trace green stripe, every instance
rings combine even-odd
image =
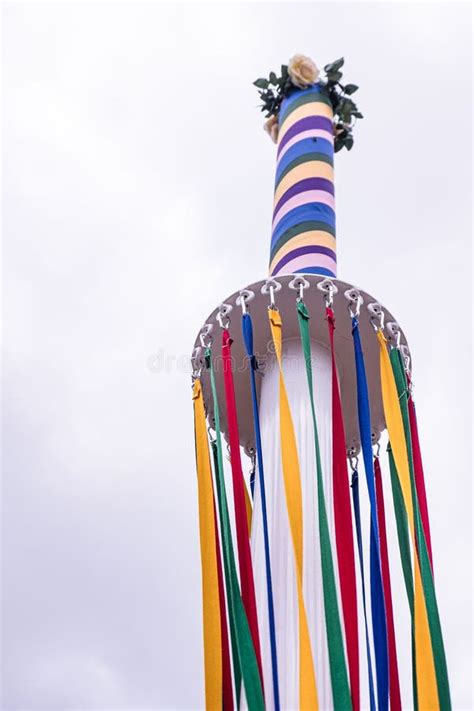
[[[284,112],[280,112],[279,117],[279,124],[282,125],[286,118],[295,110],[299,107],[308,103],[316,102],[325,104],[332,109],[331,103],[328,97],[327,97],[322,93],[316,92],[310,94],[302,95],[291,104]]]
[[[312,152],[299,156],[289,163],[279,176],[278,180],[275,185],[275,191],[279,185],[282,180],[291,170],[297,166],[305,163],[311,161],[316,161],[323,162],[333,167],[333,159],[328,155],[316,152]]]
[[[388,449],[392,493],[394,505],[397,531],[401,561],[407,595],[412,617],[414,612],[414,599],[413,576],[411,561],[409,532],[407,515],[400,483],[390,443]]]
[[[302,233],[310,231],[321,231],[326,232],[334,237],[335,237],[335,229],[326,223],[319,221],[304,221],[290,228],[284,232],[272,248],[270,256],[270,262],[272,261],[275,255],[281,247],[294,237]]]
[[[238,652],[247,703],[250,711],[264,711],[265,707],[262,688],[255,651],[245,610],[240,592],[234,553],[225,486],[221,435],[219,410],[214,370],[212,363],[211,349],[207,348],[205,354],[206,364],[210,371],[211,386],[213,401],[217,451],[217,470],[216,474],[219,479],[218,498],[226,575],[229,581],[229,607],[235,626]]]
[[[333,561],[324,491],[317,424],[313,390],[312,365],[309,326],[309,315],[304,301],[298,301],[297,310],[302,344],[305,361],[313,425],[317,475],[318,509],[321,559],[326,629],[329,657],[331,681],[334,704],[338,711],[352,711],[352,706],[348,677],[345,659],[343,639],[339,613]]]
[[[451,705],[449,683],[444,645],[438,608],[435,591],[433,578],[419,507],[414,474],[412,447],[408,408],[408,389],[399,349],[391,349],[390,358],[396,382],[405,433],[409,464],[411,486],[413,503],[416,541],[419,553],[420,569],[428,617],[434,661],[440,707],[441,711],[450,711]]]
[[[234,685],[238,706],[240,701],[241,681],[241,673],[237,643],[237,636],[235,624],[235,616],[231,614],[230,606],[231,594],[231,583],[227,572],[225,556],[224,554],[224,566],[226,595],[229,608],[229,623],[231,642],[232,657],[233,663]],[[223,529],[223,516],[222,501],[221,482],[218,473],[219,469],[218,458],[218,453],[216,440],[211,440],[211,445],[212,451],[216,485],[216,490],[218,502],[219,516],[221,524],[221,532]]]

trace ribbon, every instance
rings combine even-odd
[[[365,367],[357,317],[352,317],[352,332],[354,347],[357,387],[357,399],[359,428],[366,480],[369,495],[371,516],[370,537],[370,572],[372,624],[377,681],[377,693],[379,711],[387,711],[389,700],[388,656],[386,619],[379,544],[379,536],[372,450],[370,405]]]
[[[240,443],[232,368],[232,359],[231,348],[232,340],[227,329],[224,329],[222,335],[222,352],[223,370],[227,416],[233,488],[236,531],[242,598],[247,616],[259,668],[260,678],[263,683],[258,624],[252,563],[249,536],[249,524],[247,516],[246,497],[246,489],[242,469],[240,451]]]
[[[224,570],[225,574],[224,578],[227,600],[228,618],[231,642],[234,682],[237,704],[239,708],[241,686],[242,680],[237,641],[237,635],[234,616],[230,608],[231,592],[231,583],[226,566],[226,558],[224,554]],[[218,474],[218,456],[216,440],[211,439],[211,447],[212,451],[215,476],[215,486],[220,513],[222,506],[221,480]],[[222,527],[222,516],[220,516],[221,526],[221,537],[223,542]],[[222,619],[222,612],[225,608],[221,606],[221,621]],[[227,620],[225,623],[225,629],[227,629]],[[224,690],[226,680],[224,676]],[[223,664],[225,658],[223,654]],[[224,623],[221,622],[221,628]]]
[[[235,635],[239,666],[241,671],[247,703],[251,711],[264,711],[264,702],[263,691],[255,649],[245,609],[240,592],[232,541],[232,537],[225,485],[219,409],[215,377],[210,348],[207,348],[205,354],[206,365],[209,369],[213,402],[216,438],[216,478],[218,482],[217,491],[226,578],[230,621],[235,630]],[[240,687],[236,685],[237,706],[239,706],[240,694]]]
[[[408,382],[409,393],[408,402],[408,407],[412,446],[413,462],[416,487],[417,494],[421,518],[426,541],[427,549],[431,567],[433,572],[433,559],[429,518],[423,466],[419,438],[416,413],[415,405],[411,393],[411,383]]]
[[[410,536],[408,524],[408,519],[399,478],[397,472],[391,446],[389,442],[387,449],[389,457],[389,464],[392,493],[396,522],[398,541],[403,574],[411,616],[412,676],[412,682],[414,709],[418,711],[418,696],[416,680],[416,661],[415,640],[414,617],[414,592],[410,545]]]
[[[295,434],[282,368],[282,323],[280,313],[274,308],[269,308],[268,313],[272,337],[279,369],[279,387],[280,433],[282,466],[286,501],[295,558],[299,624],[299,692],[300,708],[305,711],[309,709],[317,711],[319,707],[311,644],[303,595],[302,581],[303,577],[303,533],[302,510],[302,494],[300,473]]]
[[[255,372],[258,366],[253,350],[253,327],[250,313],[244,313],[242,317],[242,330],[244,343],[249,359],[254,431],[255,435],[260,495],[262,512],[264,543],[267,597],[271,655],[273,692],[275,711],[279,711],[280,707],[278,673],[278,666],[273,593],[267,511],[265,480],[259,414],[255,376]]]
[[[299,299],[297,306],[297,311],[302,345],[305,362],[312,417],[316,461],[318,504],[318,516],[325,617],[332,690],[334,703],[337,709],[352,709],[339,612],[332,554],[324,490],[313,386],[311,347],[309,328],[309,314],[305,303]]]
[[[390,711],[401,711],[401,701],[396,644],[390,574],[385,515],[385,510],[382,478],[379,457],[374,457],[374,470],[377,504],[377,508],[379,528],[380,551],[386,615],[389,668]]]
[[[332,372],[333,453],[333,494],[336,540],[341,598],[342,603],[351,690],[352,703],[354,711],[359,711],[360,703],[358,627],[356,582],[349,481],[347,467],[344,425],[335,358],[334,340],[335,322],[333,309],[327,306],[326,311],[331,352]]]
[[[201,384],[200,379],[195,379],[193,387],[195,446],[198,488],[199,518],[202,580],[205,689],[206,709],[210,710],[222,708],[222,677],[221,624],[218,572],[216,549],[216,534],[214,500],[212,482],[212,473],[208,447],[206,423]]]
[[[390,359],[387,352],[385,336],[379,329],[377,335],[380,348],[380,362],[381,384],[384,413],[408,521],[408,526],[414,549],[416,551],[415,517],[407,449],[405,438],[404,425],[400,408],[399,397]],[[415,651],[416,685],[419,705],[420,709],[439,709],[438,691],[433,657],[426,605],[424,597],[419,557],[414,555],[414,579],[413,616]],[[443,711],[451,707],[442,706]]]
[[[434,585],[433,574],[420,512],[415,476],[410,426],[408,406],[408,386],[404,371],[402,357],[399,349],[392,349],[390,357],[399,400],[405,438],[413,505],[415,536],[416,559],[418,559],[427,614],[439,703],[442,710],[451,708],[449,684],[443,638]]]
[[[370,707],[371,711],[375,711],[376,707],[375,702],[375,697],[372,664],[369,637],[367,616],[366,593],[364,567],[360,509],[358,479],[358,472],[354,470],[352,476],[352,482],[351,482],[353,506],[357,540],[362,592],[365,631],[368,674]]]

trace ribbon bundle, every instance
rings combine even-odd
[[[242,470],[238,418],[232,366],[232,341],[227,326],[222,326],[221,356],[231,471],[226,475],[215,367],[208,342],[201,368],[194,374],[193,391],[202,575],[205,688],[207,709],[235,709],[245,703],[250,710],[286,708],[281,691],[286,672],[285,661],[279,654],[278,638],[281,633],[276,614],[274,565],[279,552],[273,549],[269,522],[274,513],[274,503],[267,495],[268,478],[277,476],[265,461],[256,378],[258,364],[254,350],[252,317],[245,307],[242,318],[242,336],[249,367],[249,395],[252,405],[256,472],[254,506],[259,506],[264,559],[256,561],[251,552],[250,498]],[[336,321],[330,298],[325,302],[332,376],[332,471],[325,471],[322,461],[315,392],[318,374],[312,362],[309,314],[301,289],[295,305],[306,377],[315,472],[315,487],[321,587],[332,708],[359,711],[361,691],[358,620],[359,606],[364,618],[368,697],[371,711],[398,711],[402,709],[382,473],[378,450],[373,449],[370,400],[358,315],[351,312],[358,421],[368,503],[368,556],[370,577],[366,584],[364,564],[364,533],[358,468],[351,455],[352,478],[348,470],[345,432],[334,339]],[[389,440],[389,469],[400,555],[411,619],[412,686],[413,704],[419,711],[451,709],[447,668],[434,583],[430,528],[418,431],[410,381],[399,349],[388,344],[381,325],[374,324],[379,347],[380,385]],[[319,709],[317,669],[320,650],[314,647],[314,630],[310,629],[308,589],[304,587],[304,512],[301,468],[292,410],[285,381],[283,351],[283,322],[272,295],[267,319],[278,369],[279,451],[282,485],[288,525],[293,570],[297,637],[298,707],[304,709]],[[256,579],[254,565],[264,566],[265,625],[256,604]],[[214,416],[213,422],[207,422],[201,378],[203,369],[209,378]],[[262,650],[268,650],[269,670],[265,675]],[[358,553],[359,572],[356,568],[355,547]],[[332,502],[327,494],[329,480]]]

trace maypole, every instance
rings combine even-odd
[[[278,147],[268,278],[232,293],[211,313],[198,334],[192,356],[201,549],[206,709],[361,709],[361,693],[373,710],[402,709],[398,655],[412,655],[412,705],[420,711],[450,708],[449,684],[435,587],[426,490],[413,397],[409,350],[404,333],[389,310],[365,291],[337,278],[334,153],[353,146],[353,126],[362,116],[352,97],[359,87],[342,82],[343,59],[330,63],[321,74],[310,58],[297,54],[281,71],[257,80],[267,131]],[[389,491],[393,498],[401,560],[411,621],[411,638],[396,637],[385,503]],[[379,439],[385,429],[389,439],[387,467],[381,464]],[[368,520],[363,528],[360,498],[367,499]],[[242,458],[248,457],[252,475],[246,482]],[[364,560],[371,575],[365,576]]]

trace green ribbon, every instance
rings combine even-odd
[[[451,707],[450,691],[445,652],[440,620],[432,572],[418,502],[414,472],[411,436],[408,407],[408,386],[399,349],[392,349],[390,353],[390,360],[397,387],[405,435],[408,456],[415,525],[415,534],[420,564],[420,570],[425,599],[433,653],[439,701],[441,711],[450,711]]]
[[[316,461],[318,501],[318,513],[323,589],[327,639],[329,655],[331,681],[334,707],[341,711],[351,711],[352,707],[339,612],[331,545],[324,491],[318,432],[314,398],[309,327],[309,316],[307,308],[303,300],[298,300],[297,309],[301,340],[305,362],[312,416]]]
[[[207,348],[205,354],[206,365],[210,372],[211,387],[213,400],[216,438],[216,483],[223,549],[226,584],[229,606],[229,617],[233,621],[239,664],[249,711],[264,711],[265,707],[263,693],[255,651],[245,610],[241,597],[232,542],[232,537],[225,485],[219,410],[214,370],[212,363],[211,349]],[[236,693],[239,706],[240,683]]]

